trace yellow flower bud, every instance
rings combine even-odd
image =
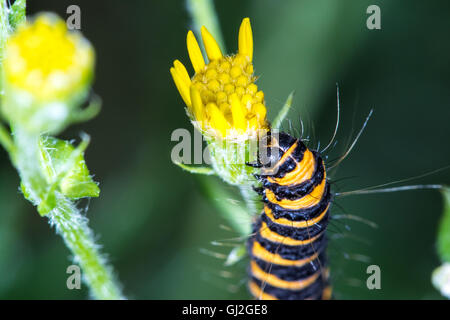
[[[80,34],[69,32],[64,21],[56,16],[48,14],[44,14],[37,17],[34,22],[22,24],[18,29],[7,41],[4,62],[4,77],[9,86],[22,90],[32,95],[34,99],[41,101],[63,100],[86,85],[91,79],[94,62],[94,52],[89,42],[83,38]]]
[[[39,14],[35,19],[26,22],[18,26],[16,30],[6,41],[2,72],[3,95],[1,108],[4,115],[12,124],[24,126],[29,130],[52,133],[58,132],[74,119],[79,118],[80,104],[86,99],[93,76],[94,59],[94,51],[90,43],[77,32],[68,31],[65,22],[54,14]]]

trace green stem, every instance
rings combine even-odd
[[[21,182],[27,193],[26,197],[36,206],[40,204],[46,193],[45,187],[47,183],[42,173],[40,164],[41,158],[39,148],[39,134],[31,133],[20,127],[18,127],[13,129],[13,136],[16,148],[16,152],[12,156],[13,162],[17,169],[21,178]]]
[[[105,260],[98,251],[98,245],[95,244],[92,232],[87,224],[87,220],[79,211],[71,201],[62,196],[57,199],[57,206],[48,216],[50,220],[50,224],[55,226],[57,233],[61,235],[66,245],[72,252],[74,256],[74,263],[79,264],[83,272],[84,281],[91,287],[91,294],[95,299],[110,300],[124,299],[119,288],[116,283],[111,268],[107,265]]]
[[[55,226],[57,233],[61,235],[73,255],[75,263],[79,264],[83,273],[83,278],[91,290],[91,295],[96,299],[123,299],[121,292],[112,275],[112,268],[108,266],[98,250],[99,246],[95,243],[92,233],[87,224],[87,219],[81,214],[72,201],[50,186],[42,173],[41,158],[39,146],[39,134],[29,132],[19,127],[15,127],[13,136],[16,148],[16,152],[12,156],[14,164],[19,172],[24,189],[28,200],[38,207],[38,211],[43,215],[40,205],[48,201],[48,197],[52,196],[54,200],[54,206],[46,216],[50,219],[50,224]]]

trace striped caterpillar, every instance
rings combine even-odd
[[[329,218],[328,212],[331,201],[330,187],[326,177],[325,167],[320,154],[331,146],[336,135],[339,123],[339,91],[336,128],[330,143],[321,152],[309,151],[301,141],[282,132],[277,139],[270,133],[266,150],[275,149],[271,154],[273,167],[264,165],[260,162],[251,165],[262,168],[259,177],[262,185],[261,194],[265,203],[263,212],[254,224],[254,232],[247,243],[251,259],[249,289],[256,298],[273,299],[309,299],[330,298],[331,292],[325,254],[326,244],[325,232]],[[253,38],[249,18],[244,18],[239,31],[239,51],[236,55],[224,56],[218,44],[205,27],[200,28],[209,62],[205,61],[193,32],[188,32],[187,39],[188,52],[196,74],[191,78],[182,63],[176,59],[170,71],[176,86],[186,104],[189,117],[202,133],[210,135],[213,141],[225,140],[232,141],[239,141],[243,138],[258,135],[257,131],[270,128],[267,118],[263,92],[256,87],[252,61],[253,55]],[[427,174],[352,191],[334,193],[333,197],[352,195],[402,191],[418,189],[442,189],[442,185],[414,185],[384,188],[388,186],[419,178],[441,170],[437,170]],[[214,168],[197,168],[179,164],[184,169],[193,173],[216,174],[233,185],[241,183],[228,178],[230,170],[224,166],[222,173]],[[329,171],[347,157],[364,129],[372,113],[371,110],[362,128],[346,152],[333,165],[327,166]],[[273,128],[278,128],[291,104],[291,96],[275,120]]]
[[[332,290],[330,285],[325,251],[327,242],[325,231],[328,223],[331,199],[330,186],[326,178],[324,163],[319,153],[308,149],[302,141],[282,132],[276,137],[269,133],[262,148],[266,150],[269,161],[264,165],[259,161],[248,165],[261,168],[261,173],[256,177],[262,182],[262,188],[258,190],[263,197],[264,209],[253,226],[253,233],[247,243],[251,260],[249,270],[250,278],[248,286],[252,295],[257,299],[330,299]]]

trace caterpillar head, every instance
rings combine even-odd
[[[266,176],[276,176],[283,173],[278,171],[280,170],[280,164],[285,162],[286,159],[283,160],[287,153],[291,155],[296,146],[300,146],[297,151],[303,152],[306,147],[304,145],[300,140],[295,138],[284,132],[270,131],[259,140],[258,151],[258,158],[256,163],[249,163],[250,166],[261,168],[261,173],[257,176],[260,178]],[[292,159],[283,165],[283,170],[289,169],[296,164]]]

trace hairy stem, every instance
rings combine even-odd
[[[112,268],[107,265],[105,260],[99,252],[99,246],[95,243],[92,232],[87,225],[87,219],[79,212],[74,203],[60,192],[50,187],[42,172],[41,159],[39,147],[39,134],[31,133],[19,127],[14,130],[14,139],[16,150],[12,156],[13,162],[19,172],[26,196],[34,205],[38,206],[39,213],[48,217],[51,225],[55,226],[57,233],[61,235],[66,245],[72,253],[75,263],[79,264],[82,270],[85,283],[90,287],[92,297],[96,299],[123,299],[121,292],[112,274]],[[46,202],[50,192],[54,200],[54,206],[48,214],[42,211],[42,204]]]
[[[57,207],[48,215],[51,225],[55,226],[57,233],[61,235],[66,245],[71,251],[74,257],[74,262],[80,265],[83,271],[83,277],[85,281],[91,288],[91,295],[96,299],[102,299],[107,300],[114,299],[116,300],[124,298],[114,278],[111,267],[107,265],[105,260],[98,251],[99,246],[94,241],[92,232],[87,224],[87,220],[79,211],[72,202],[63,196],[59,196],[57,200]]]

